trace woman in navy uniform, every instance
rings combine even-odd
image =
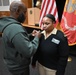
[[[62,33],[59,29],[58,31],[54,26],[55,22],[55,18],[52,14],[49,14],[45,15],[42,22],[43,26],[43,30],[44,30],[42,33],[42,35],[40,39],[40,43],[37,51],[33,57],[32,60],[32,67],[35,67],[36,65],[36,61],[38,61],[38,68],[40,75],[64,75],[66,66],[67,65],[67,61],[69,53],[69,48],[67,39],[63,33],[63,31]]]

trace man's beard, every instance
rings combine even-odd
[[[18,22],[23,23],[25,20],[25,16],[22,12],[18,17],[18,19],[17,17]]]

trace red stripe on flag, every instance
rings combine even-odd
[[[55,7],[54,14],[55,16],[57,12],[57,9]]]
[[[49,12],[50,14],[53,8],[54,2],[54,0],[52,2],[52,6],[51,4]]]
[[[41,14],[41,20],[39,21],[42,21],[42,19],[46,14],[47,8],[48,10],[48,5],[50,0],[46,1],[48,0],[44,0],[43,2],[43,6],[41,10],[42,11]],[[42,23],[43,22],[40,22],[40,26]]]
[[[41,27],[42,25],[42,21],[43,17],[47,14],[53,14],[55,17],[57,21],[56,25],[58,22],[58,14],[56,6],[56,4],[55,0],[43,0],[42,3],[41,9],[40,16],[39,26]]]
[[[45,0],[42,2],[42,3],[40,15],[40,17],[44,8],[45,2]]]

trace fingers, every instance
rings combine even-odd
[[[35,35],[37,32],[37,30],[33,30],[32,35],[32,36],[36,36]]]
[[[33,30],[32,35],[33,36],[37,36],[37,38],[40,34],[40,29],[39,31],[35,30]]]
[[[41,35],[40,31],[36,31],[35,36],[39,38],[41,37]]]

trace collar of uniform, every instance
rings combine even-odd
[[[49,33],[47,37],[46,35],[46,31],[45,30],[40,33],[44,34],[46,40],[51,34],[56,34],[57,33],[57,29],[55,27],[50,34]]]

